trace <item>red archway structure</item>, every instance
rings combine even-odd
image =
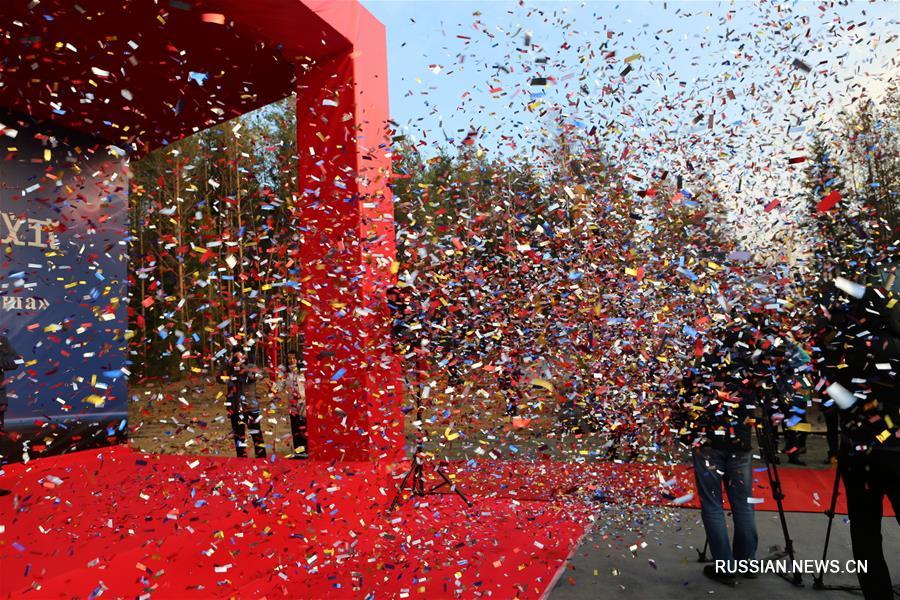
[[[315,459],[397,459],[403,446],[399,401],[402,391],[399,363],[391,351],[385,294],[394,276],[394,225],[389,183],[390,171],[385,33],[383,25],[356,1],[295,0],[9,0],[1,7],[0,107],[97,137],[135,156],[295,93],[298,104],[299,189],[305,241],[299,250],[302,298],[309,311],[305,329],[310,446]]]

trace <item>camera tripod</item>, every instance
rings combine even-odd
[[[781,484],[780,476],[777,467],[779,460],[777,454],[777,444],[775,440],[772,422],[764,404],[763,417],[763,422],[756,424],[757,440],[762,458],[766,464],[767,474],[773,497],[776,502],[781,526],[785,542],[784,550],[775,553],[766,558],[770,560],[775,560],[787,557],[790,561],[793,568],[795,556],[793,542],[790,536],[783,504],[784,495]],[[798,570],[791,573],[779,573],[780,576],[795,586],[799,587],[803,585],[802,576]]]
[[[832,529],[833,522],[836,512],[836,505],[840,490],[841,468],[842,470],[844,457],[842,452],[838,452],[838,463],[836,467],[831,499],[829,506],[824,512],[828,519],[822,557],[822,565],[827,559],[828,551]],[[861,592],[860,586],[846,585],[825,585],[824,580],[825,571],[822,571],[813,576],[813,588],[819,590],[833,590],[855,592]]]
[[[424,444],[427,434],[422,425],[424,417],[424,405],[421,391],[422,386],[416,385],[415,397],[416,401],[416,418],[418,430],[416,434],[416,444],[411,466],[405,475],[387,512],[391,512],[403,502],[404,491],[410,490],[412,496],[423,497],[429,495],[457,494],[470,508],[474,505],[451,480],[444,470],[439,465],[433,467],[434,472],[443,480],[432,487],[425,486],[425,464],[428,459],[424,448]],[[446,486],[448,491],[442,490]]]

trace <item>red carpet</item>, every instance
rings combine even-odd
[[[689,465],[659,466],[647,463],[625,463],[597,462],[580,464],[549,461],[533,463],[510,461],[472,461],[464,464],[452,462],[449,468],[465,488],[488,497],[509,497],[534,500],[547,500],[564,496],[576,496],[586,501],[597,490],[604,492],[609,502],[649,505],[673,504],[673,500],[691,495],[691,499],[676,503],[689,508],[699,508],[699,501],[696,497],[693,472]],[[779,468],[784,500],[784,509],[789,512],[822,512],[829,507],[834,481],[834,469],[792,468]],[[755,505],[756,510],[777,511],[777,506],[773,498],[765,466],[754,468],[754,497],[764,501]],[[842,484],[835,511],[839,514],[846,514],[846,500]],[[890,504],[885,500],[885,516],[895,515]]]
[[[587,465],[501,461],[453,463],[447,467],[477,503],[470,510],[455,496],[432,496],[417,505],[409,501],[393,514],[385,514],[397,481],[370,463],[339,464],[281,460],[273,463],[240,459],[137,454],[122,446],[7,466],[0,483],[16,493],[0,499],[0,562],[3,566],[0,593],[3,597],[72,598],[108,590],[108,596],[170,598],[236,596],[242,598],[394,596],[471,597],[489,593],[498,598],[536,598],[542,595],[586,529],[593,506],[586,500],[599,488],[610,502],[665,504],[694,490],[688,467],[601,463]],[[787,511],[819,512],[827,506],[833,481],[832,470],[784,469],[782,475]],[[759,510],[774,510],[764,470],[756,473]],[[681,505],[696,508],[696,500]]]
[[[367,464],[338,465],[282,460],[274,464],[236,459],[143,455],[119,447],[8,466],[1,485],[16,490],[15,496],[1,498],[0,562],[3,566],[0,593],[3,597],[69,598],[109,589],[106,596],[168,598],[237,596],[242,598],[363,597],[376,591],[378,596],[472,597],[480,593],[500,598],[540,598],[586,528],[589,512],[580,503],[521,501],[504,498],[479,498],[473,510],[453,496],[429,497],[416,508],[411,502],[387,516],[383,510],[393,497],[390,479]],[[265,496],[261,507],[251,501]]]

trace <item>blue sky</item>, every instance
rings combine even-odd
[[[763,220],[752,227],[771,232],[793,221],[801,172],[786,168],[788,158],[804,152],[812,132],[835,128],[839,114],[863,92],[878,98],[890,75],[898,72],[900,4],[851,2],[847,7],[821,2],[469,2],[366,0],[362,1],[387,27],[392,116],[412,139],[427,141],[426,153],[478,129],[478,142],[489,155],[526,156],[539,162],[542,150],[549,149],[559,120],[585,130],[593,127],[616,156],[627,150],[629,171],[644,178],[654,167],[708,175],[733,202],[736,220]],[[761,208],[778,196],[784,207],[766,214]],[[530,85],[535,76],[556,78],[545,87]]]
[[[679,79],[692,80],[702,69],[697,59],[706,36],[695,35],[704,28],[715,27],[721,19],[703,13],[717,4],[699,3],[663,9],[663,3],[528,3],[522,6],[515,2],[430,2],[370,1],[364,3],[387,26],[392,113],[399,122],[430,135],[455,137],[473,127],[499,128],[514,136],[522,129],[540,129],[540,118],[521,112],[534,92],[544,91],[551,100],[584,73],[607,65],[600,56],[586,57],[587,63],[580,62],[586,51],[604,49],[617,52],[610,64],[614,72],[622,72],[616,63],[636,53],[671,70]],[[681,41],[679,51],[668,54],[658,41],[646,38],[648,33],[668,29],[674,23],[688,35]],[[571,78],[543,90],[529,85],[533,75]],[[535,64],[536,58],[548,57],[547,65]],[[504,88],[502,93],[490,94],[490,88]],[[533,46],[525,48],[528,31]],[[595,81],[586,82],[593,92]],[[594,80],[605,80],[603,72]],[[562,48],[568,40],[571,50]],[[512,70],[508,74],[497,66]]]
[[[795,57],[805,57],[810,64],[823,60],[835,65],[838,56],[855,51],[852,68],[897,52],[897,39],[879,49],[867,44],[857,48],[849,36],[829,33],[836,17],[846,24],[866,23],[852,29],[889,35],[891,27],[897,30],[898,3],[855,4],[822,11],[817,8],[823,3],[804,2],[786,3],[791,12],[783,13],[765,2],[763,10],[748,2],[540,2],[536,3],[500,2],[386,1],[368,0],[363,3],[387,26],[392,112],[396,120],[428,134],[455,136],[473,126],[496,127],[512,133],[523,124],[536,125],[533,115],[520,113],[529,92],[540,90],[529,85],[532,74],[576,78],[590,72],[586,104],[601,84],[622,71],[622,59],[640,52],[629,81],[633,88],[644,86],[644,96],[630,98],[639,112],[647,111],[659,94],[681,90],[700,94],[730,69],[724,62],[742,63],[733,57],[743,43],[745,52],[758,55],[749,61],[749,81],[765,86],[771,66],[789,66]],[[779,20],[795,28],[804,16],[810,16],[809,33],[790,44],[787,31],[759,25],[765,20]],[[548,97],[557,101],[566,81],[546,88]],[[617,52],[607,69],[595,70],[604,65],[600,49]],[[541,55],[551,59],[546,67],[534,63]],[[526,31],[535,46],[524,51]],[[647,119],[646,124],[668,126],[663,120]],[[498,64],[513,70],[511,75],[495,68]],[[504,93],[490,94],[489,88],[503,87]],[[560,48],[566,41],[574,48],[569,51]],[[582,115],[591,111],[582,105]]]

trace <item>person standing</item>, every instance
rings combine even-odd
[[[519,407],[522,400],[521,387],[521,382],[523,378],[519,355],[515,352],[508,352],[504,350],[501,354],[500,361],[501,370],[498,379],[499,386],[506,403],[505,416],[514,417],[519,416]]]
[[[753,329],[737,320],[723,331],[719,339],[712,339],[699,363],[685,375],[680,390],[681,406],[673,413],[673,428],[685,442],[690,443],[696,484],[701,505],[701,515],[713,560],[750,560],[755,558],[758,542],[754,508],[749,500],[752,493],[752,468],[751,437],[756,399],[752,358],[756,341]],[[735,575],[717,571],[714,565],[705,565],[703,575],[732,587],[735,583]],[[723,484],[731,506],[734,524],[734,543],[729,542],[723,506]]]
[[[824,460],[824,464],[836,465],[838,460],[839,448],[839,409],[833,401],[822,403],[821,411],[826,425],[827,456]]]
[[[288,352],[287,357],[287,365],[283,372],[281,380],[277,384],[277,391],[287,400],[289,412],[293,446],[293,454],[291,458],[308,458],[307,419],[305,385],[305,377],[296,352]]]
[[[759,387],[763,401],[766,405],[774,423],[780,423],[783,429],[784,437],[783,453],[788,455],[788,463],[798,465],[805,465],[799,455],[806,453],[806,444],[808,424],[806,413],[809,395],[803,384],[804,376],[810,369],[810,356],[800,345],[790,332],[779,327],[773,323],[765,321],[764,336],[758,345],[760,350],[760,378]]]
[[[845,488],[853,554],[854,559],[866,561],[867,570],[857,574],[865,600],[888,600],[894,597],[891,576],[882,545],[883,500],[888,496],[900,524],[900,377],[900,303],[889,289],[866,286],[838,278],[835,287],[844,294],[834,294],[828,304],[820,306],[823,317],[816,332],[818,344],[822,351],[821,370],[828,383],[826,393],[839,411],[841,439],[838,464]]]
[[[222,374],[222,378],[226,385],[226,407],[231,424],[237,457],[247,457],[246,433],[248,429],[254,445],[255,457],[266,458],[266,451],[262,431],[261,413],[256,390],[257,381],[261,378],[261,371],[253,364],[249,362],[248,357],[243,348],[238,348],[234,352],[230,362]]]

